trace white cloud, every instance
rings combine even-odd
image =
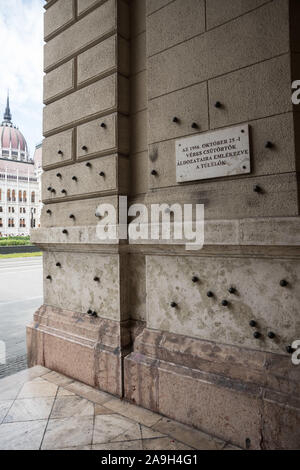
[[[0,107],[0,119],[1,121],[6,99],[7,89],[9,88],[13,121],[25,135],[32,154],[35,145],[41,141],[42,135],[42,107],[43,67],[43,0],[0,0]]]

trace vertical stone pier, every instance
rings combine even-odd
[[[295,0],[146,0],[51,0],[45,6],[45,78],[44,91],[43,200],[42,227],[32,232],[32,240],[44,250],[44,302],[28,329],[29,363],[43,365],[245,448],[256,449],[294,449],[300,447],[300,367],[292,364],[291,345],[300,338],[299,174],[299,107],[292,105],[292,82],[300,79],[299,69],[300,39],[299,32],[300,2]],[[205,242],[202,250],[188,252],[183,244],[173,242],[163,244],[153,241],[101,243],[96,235],[97,209],[100,203],[111,203],[118,209],[118,195],[128,195],[128,203],[157,204],[205,204]],[[243,171],[179,182],[175,147],[180,139],[207,136],[221,129],[230,139],[234,126],[249,126],[250,166]]]
[[[33,364],[39,363],[89,384],[120,396],[123,392],[122,357],[130,342],[127,328],[129,313],[122,277],[127,255],[120,253],[119,244],[102,245],[98,242],[96,228],[99,218],[98,208],[101,203],[111,203],[118,211],[118,194],[127,195],[129,176],[129,146],[130,142],[129,123],[129,6],[125,0],[89,1],[58,0],[47,2],[45,14],[45,37],[44,66],[46,74],[44,84],[44,125],[42,193],[43,197],[42,228],[31,236],[44,249],[44,304],[35,315],[33,324],[28,328],[29,362]]]

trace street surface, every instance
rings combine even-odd
[[[4,341],[6,346],[6,365],[0,364],[0,378],[14,373],[27,367],[26,356],[26,326],[32,319],[34,311],[43,303],[43,293],[42,284],[43,280],[42,271],[42,257],[22,258],[0,259],[0,341]]]

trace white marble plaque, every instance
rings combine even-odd
[[[250,173],[251,169],[250,164],[249,129],[249,125],[242,125],[201,134],[190,137],[181,139],[176,141],[176,178],[177,182],[182,182],[222,177]]]

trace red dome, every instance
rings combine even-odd
[[[25,139],[22,133],[16,127],[9,125],[5,125],[0,126],[0,147],[2,150],[7,149],[11,149],[15,151],[28,152],[27,144]]]
[[[0,127],[0,158],[10,159],[15,160],[27,161],[29,156],[27,144],[25,139],[23,135],[16,126],[13,125],[12,120],[12,116],[10,110],[9,100],[9,96],[7,96],[7,101],[6,108],[4,114],[4,119]]]

